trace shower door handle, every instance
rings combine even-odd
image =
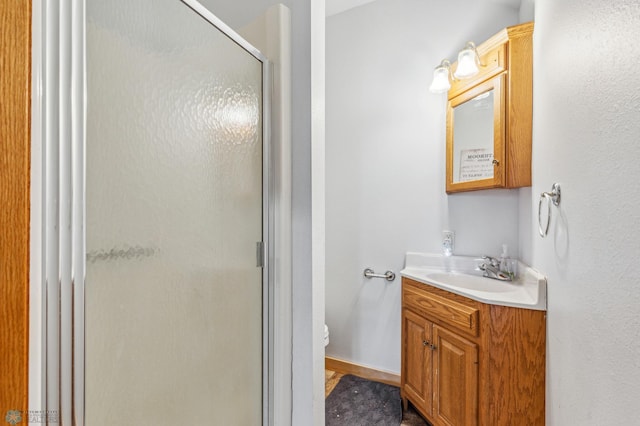
[[[264,245],[263,241],[260,241],[256,243],[256,259],[257,267],[264,267],[264,260],[265,256],[264,249]]]

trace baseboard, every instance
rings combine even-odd
[[[399,375],[379,370],[330,357],[325,357],[325,369],[344,374],[349,374],[370,380],[387,384],[398,387],[400,388],[401,380]]]

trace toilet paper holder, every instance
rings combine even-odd
[[[394,272],[389,270],[387,271],[383,274],[379,274],[375,273],[373,269],[369,268],[367,268],[363,271],[363,275],[367,278],[371,279],[372,278],[383,278],[387,280],[388,281],[394,281],[395,279],[395,274]]]

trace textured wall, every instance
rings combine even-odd
[[[503,242],[509,243],[515,255],[518,244],[518,190],[497,190],[447,196],[444,191],[445,159],[445,96],[429,94],[428,89],[434,68],[444,56],[452,59],[468,40],[482,41],[504,27],[518,22],[518,10],[488,2],[449,1],[381,0],[327,18],[327,134],[326,319],[331,335],[327,355],[393,372],[400,371],[400,281],[366,280],[361,275],[366,266],[380,272],[390,268],[397,273],[402,269],[405,251],[439,252],[442,229],[456,230],[456,254],[499,254]],[[456,18],[455,31],[451,25],[452,16]]]
[[[640,59],[640,46],[636,43],[640,26],[640,3],[636,0],[605,2],[598,0],[537,0],[534,45],[534,77],[533,206],[537,209],[537,194],[550,189],[553,182],[562,183],[562,205],[555,210],[549,237],[543,240],[537,234],[536,216],[523,228],[532,236],[531,259],[534,267],[548,275],[548,326],[547,425],[636,425],[640,416],[640,317],[637,312],[640,301],[638,278],[640,274],[640,188],[637,183],[640,178],[640,75],[636,69]]]

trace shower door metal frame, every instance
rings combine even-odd
[[[30,412],[46,413],[47,424],[84,425],[84,353],[85,349],[84,296],[86,261],[85,231],[86,129],[86,63],[85,0],[58,1],[54,0],[33,0],[33,55],[32,190],[32,218],[31,267],[30,396]],[[263,54],[195,0],[176,0],[182,3],[262,63],[262,234],[263,251],[262,280],[262,411],[263,425],[273,425],[274,377],[273,373],[274,303],[274,204],[270,142],[271,102],[271,64]]]

